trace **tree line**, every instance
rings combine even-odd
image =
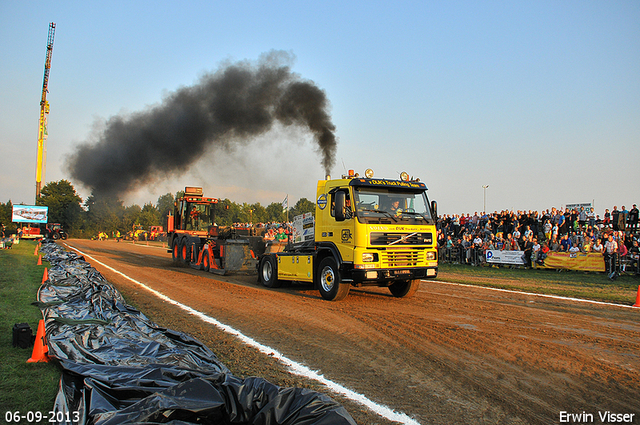
[[[148,202],[141,207],[136,204],[125,206],[123,201],[116,198],[98,196],[91,194],[84,202],[68,180],[47,183],[41,190],[41,196],[35,205],[48,207],[48,222],[61,224],[70,237],[79,238],[89,238],[95,236],[100,232],[105,232],[110,235],[117,231],[123,234],[132,230],[134,226],[141,225],[145,230],[152,226],[162,226],[166,228],[167,217],[170,211],[173,215],[175,201],[185,193],[180,191],[175,194],[168,193],[159,197],[155,204]],[[281,203],[274,202],[265,207],[259,203],[237,203],[228,199],[220,199],[216,213],[216,223],[221,226],[228,226],[237,223],[256,223],[283,222],[296,216],[308,212],[315,212],[315,204],[305,198],[301,198],[294,206],[285,209]],[[5,224],[7,234],[14,233],[18,224],[11,222],[13,204],[9,201],[4,204],[0,202],[0,223]]]

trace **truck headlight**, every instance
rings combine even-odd
[[[436,260],[436,253],[433,251],[429,251],[431,252],[427,252],[426,257],[427,261],[431,261]]]
[[[377,253],[373,253],[365,252],[362,255],[362,261],[365,262],[377,262],[378,260],[377,256],[378,257]]]

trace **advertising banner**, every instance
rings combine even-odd
[[[490,250],[486,250],[486,259],[488,263],[504,264],[517,265],[524,265],[524,251],[512,251]]]
[[[604,256],[600,253],[578,253],[556,252],[549,252],[545,258],[543,267],[547,268],[562,269],[585,271],[605,272]]]
[[[568,210],[577,209],[575,210],[580,210],[581,207],[584,207],[586,211],[592,207],[592,203],[590,202],[587,203],[582,203],[570,204],[566,204],[566,207],[564,207]]]
[[[300,243],[308,241],[313,241],[315,236],[314,231],[314,220],[313,213],[307,213],[295,217],[293,223],[293,243]]]
[[[46,224],[48,220],[48,207],[44,206],[17,205],[13,205],[12,216],[12,222],[23,223],[42,223]]]

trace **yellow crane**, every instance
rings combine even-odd
[[[49,113],[49,104],[46,98],[48,90],[48,84],[49,76],[56,24],[51,22],[49,26],[46,58],[45,63],[43,85],[40,106],[39,132],[38,139],[36,173],[36,204],[40,194],[41,188],[44,177],[46,165],[46,139],[48,134],[47,129],[47,117]]]

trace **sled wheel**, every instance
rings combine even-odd
[[[202,255],[203,255],[203,259],[202,262],[204,271],[209,272],[210,270],[210,266],[209,251],[208,249],[204,249]]]

